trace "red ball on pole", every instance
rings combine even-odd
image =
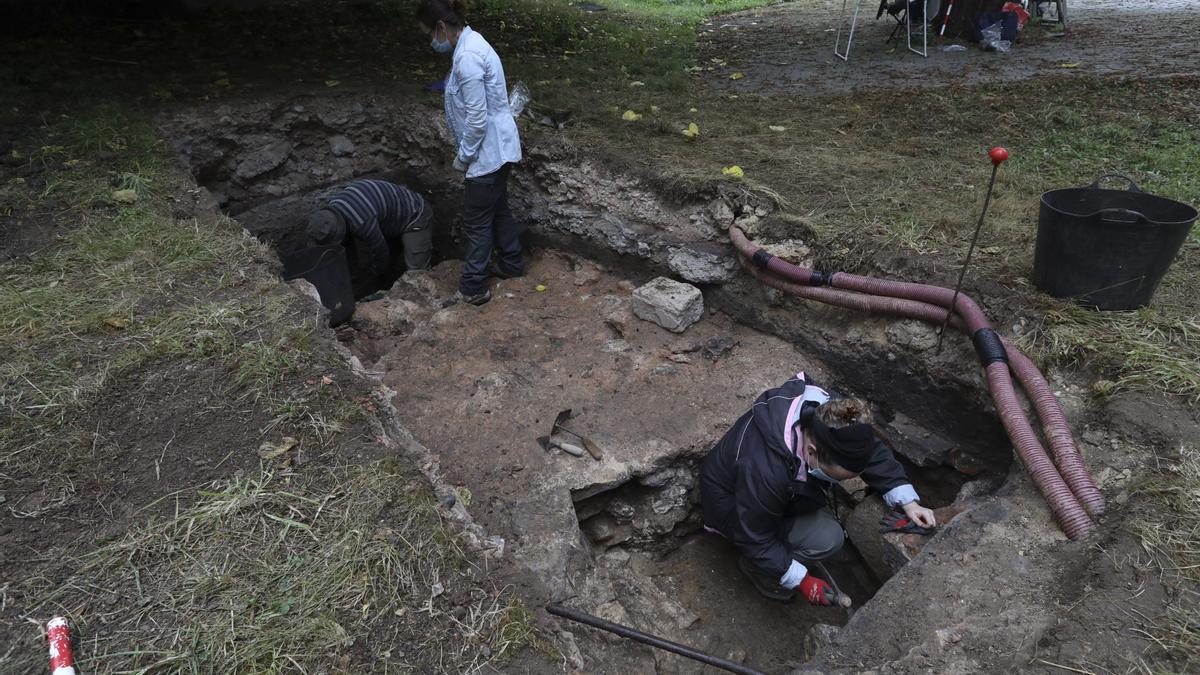
[[[1001,163],[1005,161],[1009,158],[1009,153],[1004,147],[993,147],[988,153],[989,156],[993,164],[998,166]]]

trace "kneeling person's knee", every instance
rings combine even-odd
[[[844,531],[840,523],[828,513],[823,511],[811,515],[798,517],[793,522],[789,532],[789,544],[794,555],[800,558],[810,560],[822,560],[835,554],[843,547],[845,538]]]

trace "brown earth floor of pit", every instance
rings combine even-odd
[[[836,389],[824,365],[787,342],[733,322],[712,310],[683,334],[674,334],[632,315],[630,300],[634,284],[588,261],[554,251],[534,252],[526,278],[492,281],[493,301],[481,307],[458,305],[434,309],[456,289],[459,262],[447,260],[414,284],[397,283],[382,307],[395,307],[414,298],[411,289],[421,285],[427,297],[409,306],[409,319],[398,322],[378,305],[360,305],[354,331],[342,331],[370,368],[383,372],[401,421],[434,453],[443,476],[458,487],[479,524],[508,540],[508,553],[526,577],[515,581],[532,600],[557,599],[589,611],[615,601],[633,626],[776,671],[803,659],[802,637],[813,623],[845,623],[844,610],[812,607],[801,601],[786,606],[761,598],[737,571],[733,547],[713,535],[694,535],[663,559],[641,552],[605,556],[600,572],[579,532],[570,494],[586,495],[648,473],[679,456],[701,457],[762,390],[783,382],[799,370]],[[662,672],[690,672],[693,667],[677,659],[602,640],[584,650],[600,673],[653,664]],[[548,433],[556,412],[573,409],[572,429],[588,435],[605,452],[602,462],[544,450],[535,439]],[[728,336],[737,346],[715,361],[694,347],[711,338]],[[630,588],[620,581],[630,572],[658,588]],[[651,607],[672,601],[683,606],[659,612]]]

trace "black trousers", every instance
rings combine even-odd
[[[499,255],[498,267],[503,274],[516,277],[524,272],[525,263],[519,238],[520,231],[513,219],[507,201],[507,182],[512,164],[506,164],[500,169],[490,174],[465,179],[464,192],[463,232],[467,240],[467,247],[459,288],[463,295],[478,295],[484,291],[489,273],[489,265],[493,248],[498,249]]]

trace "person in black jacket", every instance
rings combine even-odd
[[[805,563],[818,562],[835,554],[845,541],[843,528],[826,507],[831,483],[860,475],[869,486],[882,493],[887,505],[901,510],[920,527],[936,527],[933,511],[919,505],[919,497],[906,477],[904,469],[876,435],[869,407],[860,399],[836,399],[799,373],[781,386],[764,392],[704,459],[701,475],[701,499],[705,526],[733,542],[741,554],[738,565],[765,597],[788,602],[798,590],[810,603],[828,605],[832,596],[827,583],[811,574]]]

